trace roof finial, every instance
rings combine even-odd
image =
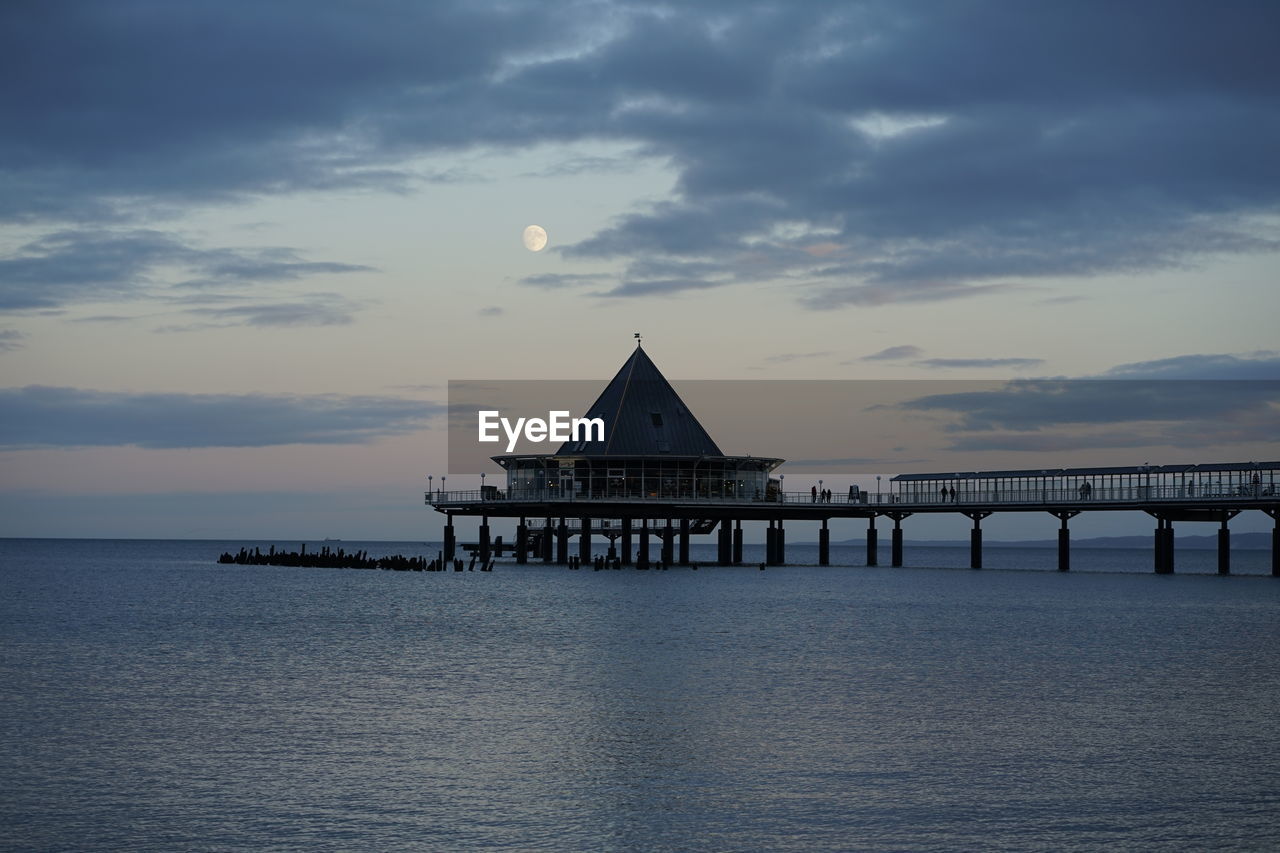
[[[642,338],[641,333],[635,331],[634,336],[636,341],[638,349],[641,345]]]

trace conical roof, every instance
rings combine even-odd
[[[605,425],[604,441],[568,441],[560,447],[558,454],[622,456],[664,455],[679,456],[724,456],[719,448],[641,347],[637,348],[588,411],[586,418],[603,418]]]

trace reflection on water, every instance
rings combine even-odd
[[[1,838],[12,847],[92,849],[273,846],[286,848],[749,849],[920,849],[1273,848],[1280,844],[1280,760],[1274,748],[1275,697],[1280,695],[1280,583],[1268,577],[1153,576],[1147,552],[1098,552],[1093,573],[813,567],[597,572],[502,565],[493,573],[437,574],[219,566],[212,562],[228,543],[38,542],[0,541],[0,698]],[[1051,569],[1053,553],[987,550],[987,565]],[[963,566],[965,549],[920,549],[908,561]],[[1236,559],[1236,570],[1263,572],[1264,555]]]

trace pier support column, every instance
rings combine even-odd
[[[891,566],[900,568],[903,564],[903,534],[901,526],[901,521],[912,514],[910,512],[893,512],[884,513],[894,521],[894,528],[892,532],[891,551]]]
[[[732,536],[731,521],[728,519],[722,519],[719,523],[718,529],[717,552],[717,561],[719,565],[726,566],[731,564],[732,558]]]
[[[621,563],[624,565],[632,565],[632,520],[624,517],[621,521],[622,528],[621,541]]]
[[[873,514],[869,519],[869,525],[866,537],[866,566],[878,566],[878,541],[877,530],[875,526],[875,521],[876,517]]]
[[[447,562],[451,562],[455,559],[456,549],[456,536],[451,513],[447,515],[443,535],[443,559]]]
[[[785,552],[785,532],[782,521],[780,518],[777,525],[775,546],[776,554],[776,560],[778,565],[785,565],[786,561]]]
[[[478,556],[482,566],[487,566],[491,556],[490,529],[487,516],[482,516],[482,521],[479,527],[479,539]]]
[[[544,563],[550,563],[553,557],[553,539],[554,537],[551,517],[546,517],[544,525],[543,533],[540,544],[541,558]]]
[[[733,540],[732,563],[739,566],[743,561],[743,532],[741,520],[736,520],[733,535]]]
[[[1059,519],[1061,523],[1057,538],[1058,560],[1058,571],[1063,572],[1070,571],[1070,535],[1068,525],[1068,520],[1079,514],[1079,511],[1051,511],[1052,515]]]
[[[823,519],[821,528],[819,532],[819,549],[818,562],[820,566],[828,566],[830,563],[830,533],[827,519]]]
[[[688,518],[682,518],[680,522],[679,559],[679,565],[689,565],[690,561],[689,546],[690,548],[690,522]]]
[[[973,521],[970,540],[970,568],[975,569],[982,569],[982,533],[980,525],[981,520],[990,515],[991,511],[975,511],[973,512],[965,512],[964,515]]]
[[[647,519],[642,519],[639,534],[639,554],[637,562],[638,568],[645,569],[649,569],[649,531]]]
[[[1280,577],[1280,521],[1273,527],[1272,538],[1272,554],[1271,575],[1274,577]]]
[[[591,519],[585,517],[580,519],[579,550],[579,558],[581,563],[585,565],[590,565],[591,561]]]
[[[1280,509],[1264,509],[1263,512],[1273,519],[1274,524],[1272,533],[1271,546],[1271,575],[1274,577],[1280,577]]]
[[[564,565],[568,564],[569,539],[569,534],[565,518],[561,516],[557,529],[556,563]]]
[[[528,560],[528,529],[525,517],[521,517],[516,529],[516,560],[517,564],[527,564]]]
[[[1222,510],[1220,517],[1221,525],[1218,532],[1217,547],[1217,572],[1221,575],[1230,575],[1230,534],[1228,522],[1238,514],[1239,510]]]
[[[661,557],[664,567],[669,567],[674,562],[673,558],[674,554],[674,531],[672,521],[669,517],[665,524],[662,535],[662,544]]]
[[[1217,538],[1217,574],[1226,575],[1230,574],[1230,533],[1228,525],[1228,517],[1224,512]]]
[[[764,562],[768,565],[776,565],[776,533],[774,520],[769,520],[766,532],[766,539],[765,558]]]
[[[1163,533],[1163,529],[1164,523],[1163,519],[1157,518],[1157,527],[1154,531],[1153,538],[1153,552],[1154,572],[1157,574],[1163,574],[1163,548],[1164,544]]]
[[[1172,574],[1174,570],[1173,539],[1173,527],[1171,521],[1157,516],[1158,525],[1154,533],[1154,566],[1156,574]]]

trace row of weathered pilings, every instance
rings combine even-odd
[[[678,525],[669,519],[661,526],[650,527],[644,518],[633,528],[631,519],[624,519],[621,528],[591,528],[592,519],[583,518],[579,530],[571,531],[564,517],[554,526],[550,517],[542,528],[532,528],[522,518],[516,528],[515,544],[502,546],[501,537],[492,540],[487,518],[481,521],[478,543],[458,543],[451,515],[443,530],[443,558],[449,560],[460,547],[478,555],[483,563],[496,553],[501,556],[503,548],[512,548],[517,563],[527,563],[531,557],[568,566],[572,562],[592,564],[592,533],[608,538],[609,545],[605,560],[629,566],[633,563],[647,567],[656,564],[690,566],[690,519],[681,519]],[[722,522],[718,535],[718,565],[738,565],[743,563],[743,532],[740,520],[733,526]],[[785,533],[780,519],[775,526],[770,522],[766,560],[767,565],[785,564]],[[822,563],[827,564],[829,553],[829,532],[824,521],[823,528]],[[571,558],[569,542],[572,535],[579,536],[578,554]],[[650,536],[658,539],[658,559],[651,560]],[[901,534],[899,530],[895,554],[901,553]],[[638,548],[632,550],[633,537],[638,538]]]
[[[348,552],[341,548],[335,549],[325,546],[318,551],[307,552],[306,545],[302,544],[297,552],[277,551],[273,544],[264,554],[258,546],[251,550],[243,547],[235,554],[226,551],[216,560],[219,564],[360,569],[368,570],[413,571],[473,571],[477,570],[477,558],[473,556],[468,565],[461,559],[444,557],[443,552],[438,552],[437,558],[429,561],[424,556],[408,557],[400,555],[390,555],[373,558],[364,550]],[[480,564],[478,571],[493,571],[493,560]]]
[[[649,526],[647,519],[640,519],[638,527],[629,519],[623,518],[621,528],[592,528],[592,519],[583,517],[577,530],[571,530],[563,516],[556,525],[550,517],[541,528],[532,528],[523,517],[517,526],[515,545],[502,545],[502,537],[492,540],[487,517],[481,521],[478,543],[458,544],[451,514],[443,530],[444,559],[450,559],[459,547],[478,555],[483,562],[496,552],[500,557],[504,547],[513,549],[517,563],[527,563],[530,557],[563,565],[592,564],[598,555],[592,555],[592,533],[608,538],[606,569],[616,562],[620,566],[690,566],[690,540],[692,532],[689,519],[680,519],[678,524],[669,519],[662,525]],[[741,520],[721,520],[717,526],[717,565],[743,565],[744,534]],[[769,521],[766,533],[764,566],[786,564],[786,532],[782,519]],[[903,566],[903,533],[900,522],[911,513],[889,513],[895,524],[891,539],[892,566]],[[830,565],[830,530],[824,518],[819,533],[819,565]],[[878,566],[878,539],[873,517],[867,536],[867,565]],[[573,534],[578,536],[578,555],[571,556],[569,543]],[[659,556],[652,561],[650,536],[657,539]],[[980,561],[980,534],[975,540],[975,560]],[[633,549],[633,538],[638,540],[638,547]]]

